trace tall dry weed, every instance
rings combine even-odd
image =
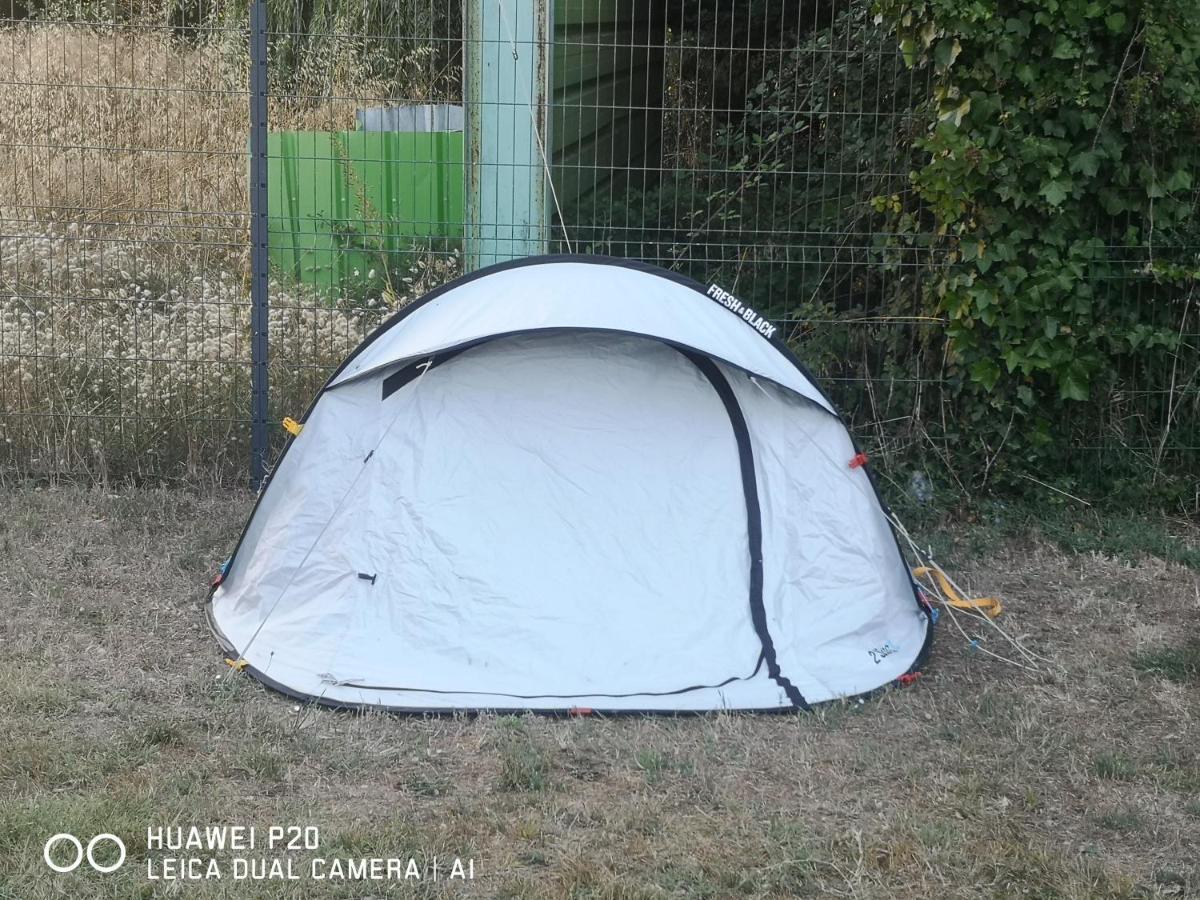
[[[250,381],[247,163],[248,99],[230,42],[242,41],[242,34],[214,32],[211,40],[197,44],[175,41],[169,29],[41,23],[0,30],[0,179],[0,468],[37,474],[88,473],[97,477],[174,474],[191,468],[243,473],[248,440]],[[458,271],[454,255],[414,254],[402,286],[388,296],[327,299],[293,284],[271,281],[272,403],[280,415],[298,415],[329,372],[387,311]],[[274,127],[328,130],[353,127],[355,102],[338,96],[332,83],[327,97],[277,99],[270,110]]]

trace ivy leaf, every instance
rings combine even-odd
[[[1109,31],[1115,34],[1119,33],[1124,29],[1126,22],[1126,17],[1125,13],[1117,11],[1106,17],[1105,23]]]
[[[920,30],[920,35],[924,48],[928,49],[934,40],[938,35],[938,31],[933,21],[926,21],[922,26]]]
[[[1000,368],[996,362],[988,357],[977,361],[970,366],[970,373],[972,380],[978,383],[989,391],[993,389],[1000,378],[1001,372]]]
[[[1060,34],[1057,40],[1052,54],[1054,58],[1062,60],[1078,59],[1081,55],[1081,48],[1065,34]]]
[[[1192,186],[1192,177],[1190,172],[1185,169],[1178,169],[1168,179],[1165,186],[1168,192],[1185,191],[1189,191]]]
[[[1070,172],[1075,173],[1081,173],[1088,177],[1095,176],[1098,172],[1100,160],[1099,154],[1094,151],[1087,151],[1077,154],[1071,161],[1069,167]]]
[[[1067,189],[1062,182],[1054,179],[1043,184],[1039,193],[1052,207],[1058,207],[1067,196]]]
[[[958,39],[949,40],[944,39],[939,41],[934,51],[934,60],[939,70],[945,70],[950,68],[954,63],[961,51],[961,45]]]
[[[960,126],[963,118],[971,110],[971,97],[965,97],[956,105],[951,101],[948,103],[944,102],[940,105],[938,117],[939,121],[953,120],[955,127]]]
[[[1085,368],[1077,361],[1073,361],[1059,381],[1060,397],[1064,399],[1079,401],[1085,401],[1089,398],[1088,381],[1088,376]]]

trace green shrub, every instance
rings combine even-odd
[[[1065,459],[1073,447],[1101,443],[1146,449],[1143,472],[1193,466],[1186,450],[1200,438],[1196,345],[1185,337],[1196,330],[1197,251],[1200,247],[1196,173],[1200,173],[1200,33],[1188,0],[972,0],[879,0],[880,19],[894,25],[907,64],[932,76],[928,94],[918,102],[928,127],[915,140],[914,195],[893,209],[897,246],[911,246],[937,234],[922,297],[929,311],[947,318],[949,372],[958,394],[959,420],[948,436],[981,456],[1006,448],[999,469],[1081,470],[1081,458]]]

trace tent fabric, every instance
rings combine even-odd
[[[790,708],[870,691],[909,671],[928,647],[929,625],[866,469],[847,465],[857,451],[845,427],[814,382],[783,349],[701,286],[653,269],[588,257],[546,257],[475,273],[403,312],[368,339],[321,391],[264,490],[210,604],[210,618],[223,643],[263,681],[287,693],[337,705],[413,710],[494,709],[652,711]]]
[[[735,328],[729,312],[717,302],[697,303],[696,287],[685,281],[658,276],[649,281],[643,267],[597,263],[594,256],[579,260],[563,259],[551,265],[496,267],[485,277],[475,277],[435,297],[406,316],[403,329],[389,330],[386,336],[369,344],[332,380],[335,386],[406,359],[423,359],[444,349],[503,334],[562,328],[633,333],[679,344],[778,382],[832,412],[833,408],[810,379],[770,343],[749,327]]]

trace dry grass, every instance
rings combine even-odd
[[[7,70],[0,99],[0,363],[0,465],[39,475],[82,473],[98,478],[244,470],[248,439],[250,360],[247,165],[248,106],[241,31],[216,31],[196,46],[173,39],[169,29],[138,27],[112,29],[55,23],[0,29],[0,66]],[[457,273],[456,257],[414,253],[408,276],[390,295],[327,299],[288,282],[271,285],[272,395],[279,415],[300,415],[328,373],[388,311]],[[326,82],[329,99],[275,97],[270,114],[274,128],[328,130],[353,127],[355,103],[335,79]]]
[[[194,48],[173,44],[166,35],[150,30],[107,31],[62,24],[0,30],[0,58],[9,61],[6,88],[0,97],[0,166],[7,183],[0,209],[6,223],[4,234],[41,235],[49,224],[72,222],[119,253],[153,260],[161,278],[170,278],[174,263],[187,262],[201,268],[237,269],[246,245],[246,138],[248,117],[245,96],[227,83],[221,49],[211,46]],[[73,296],[52,281],[29,282],[30,292],[67,297]],[[55,260],[61,268],[75,264],[68,246]]]
[[[12,261],[0,273],[0,464],[40,474],[87,473],[97,480],[133,474],[146,475],[243,470],[247,452],[250,387],[250,307],[242,279],[235,271],[181,261],[166,262],[137,244],[112,241],[97,229],[69,225],[47,227],[41,234],[0,237],[0,255]],[[332,369],[388,311],[424,289],[432,278],[448,278],[456,260],[432,256],[416,260],[406,295],[386,303],[380,297],[327,303],[292,285],[273,283],[270,318],[272,395],[279,417],[300,415]]]
[[[31,221],[94,222],[138,227],[122,233],[132,240],[196,242],[180,251],[187,259],[223,264],[242,255],[246,243],[248,106],[241,32],[216,30],[207,41],[194,45],[175,40],[168,28],[97,28],[84,25],[57,24],[0,29],[0,60],[6,60],[5,90],[0,95],[0,170],[8,175],[0,208],[6,218]],[[313,100],[303,104],[278,96],[270,111],[272,128],[333,130],[353,127],[355,103],[352,99]],[[330,96],[338,96],[339,84],[327,84]]]
[[[1069,555],[1030,540],[999,543],[960,567],[969,583],[997,590],[1005,599],[1007,626],[1060,665],[1062,672],[1029,679],[971,651],[944,629],[925,677],[911,688],[808,715],[559,720],[543,718],[430,719],[351,715],[301,707],[222,667],[200,615],[204,580],[231,546],[251,498],[162,491],[120,493],[65,488],[0,494],[0,596],[5,596],[5,674],[0,691],[0,897],[146,897],[144,828],[156,823],[309,823],[319,825],[325,854],[435,853],[476,857],[479,879],[464,890],[476,896],[629,898],[678,896],[1091,897],[1179,896],[1200,888],[1200,691],[1185,666],[1161,675],[1137,663],[1195,639],[1200,587],[1197,571],[1148,557],[1133,564],[1100,554]],[[62,829],[86,835],[107,830],[127,838],[134,863],[113,876],[50,875],[40,861],[42,841]],[[383,885],[265,884],[243,891],[224,882],[186,885],[186,896],[381,896]],[[429,895],[464,893],[444,882],[415,891]]]

